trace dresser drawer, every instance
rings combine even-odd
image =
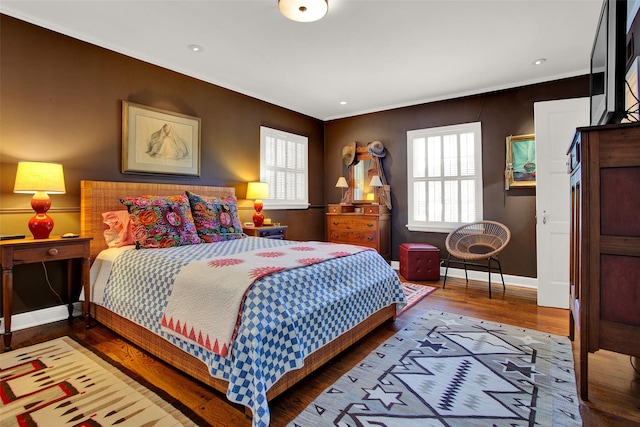
[[[335,229],[330,231],[329,236],[330,241],[340,243],[345,243],[354,244],[373,247],[377,247],[377,231],[372,231],[368,232],[364,231],[353,231],[341,229]]]
[[[327,212],[332,214],[349,213],[354,213],[355,211],[355,206],[351,205],[343,205],[329,204]]]
[[[376,230],[378,226],[378,221],[377,217],[373,217],[369,218],[361,216],[336,215],[328,217],[328,224],[329,230],[339,229],[360,230],[366,231],[367,230]]]
[[[14,248],[13,256],[15,264],[30,263],[48,261],[64,260],[76,258],[81,258],[85,255],[84,248],[84,244],[80,241],[76,241],[72,244],[63,243],[57,244],[53,244],[49,242],[47,245],[32,244]]]
[[[380,205],[367,205],[362,207],[362,212],[365,214],[379,214],[383,213],[381,208]]]

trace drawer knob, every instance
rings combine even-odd
[[[374,227],[374,224],[370,223],[368,223],[367,226],[370,227]]]
[[[59,254],[59,250],[56,248],[51,248],[46,252],[51,256],[55,256]]]
[[[333,236],[334,238],[338,238],[340,236],[338,234],[334,234]]]
[[[335,226],[339,225],[339,222],[338,221],[334,221],[333,224],[333,225],[337,225]]]
[[[373,237],[368,237],[369,242],[370,241],[374,240]]]

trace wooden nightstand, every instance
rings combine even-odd
[[[30,238],[0,241],[0,262],[2,266],[2,289],[4,321],[4,338],[5,351],[11,350],[11,327],[12,297],[13,285],[13,265],[28,264],[49,261],[68,260],[68,281],[69,317],[71,321],[73,308],[71,300],[73,264],[71,260],[79,258],[83,260],[82,265],[81,280],[84,292],[83,310],[87,329],[90,327],[89,303],[90,299],[90,245],[91,237],[62,238],[57,236],[46,239],[36,239]]]
[[[286,239],[286,232],[287,226],[265,226],[261,227],[253,227],[243,228],[243,232],[249,236],[269,238],[270,239],[278,239],[282,240]]]

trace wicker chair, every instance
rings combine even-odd
[[[488,268],[489,280],[489,296],[491,299],[491,270],[496,268],[492,266],[492,261],[496,263],[502,279],[503,290],[506,290],[500,262],[496,257],[507,245],[511,238],[511,233],[508,227],[498,222],[492,221],[480,221],[464,225],[452,231],[446,238],[445,245],[449,255],[446,261],[446,267],[443,288],[445,289],[448,270],[450,263],[462,263],[464,266],[466,280],[468,284],[467,265],[472,265],[484,267]],[[473,262],[487,260],[487,265],[475,263]],[[452,256],[461,261],[451,260]]]

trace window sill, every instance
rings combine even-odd
[[[296,204],[292,203],[284,203],[280,204],[276,203],[269,203],[265,200],[263,200],[264,205],[263,209],[268,210],[285,210],[304,209],[308,209],[310,205],[309,203]]]
[[[435,225],[413,225],[407,224],[406,226],[409,231],[423,232],[444,233],[449,233],[459,226],[457,225],[439,225],[441,226]]]

